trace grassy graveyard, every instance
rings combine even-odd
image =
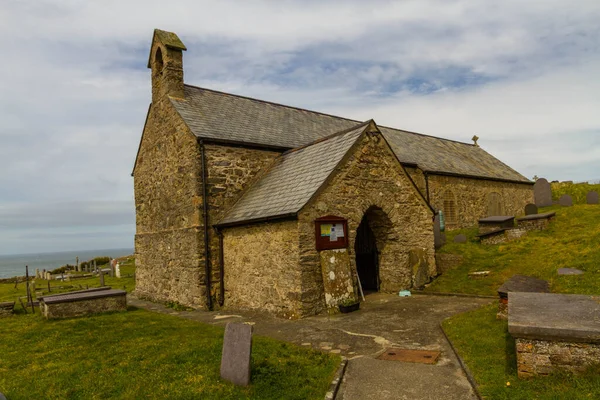
[[[111,313],[88,317],[46,321],[37,310],[35,315],[25,313],[17,298],[26,295],[26,284],[0,283],[0,301],[17,301],[15,316],[0,319],[0,391],[10,399],[46,398],[51,399],[143,398],[204,399],[241,399],[246,398],[269,399],[300,399],[323,398],[340,360],[338,356],[329,355],[266,338],[255,337],[252,358],[252,383],[248,388],[242,389],[220,379],[219,371],[223,336],[222,328],[130,307],[128,313]],[[36,279],[36,292],[47,295],[50,282],[51,294],[100,286],[99,277],[91,277],[62,282]],[[105,276],[105,285],[132,291],[135,287],[135,261],[131,258],[121,264],[122,279]]]
[[[478,228],[447,232],[447,243],[440,251],[444,253],[460,254],[464,259],[462,264],[440,276],[424,290],[428,292],[444,292],[495,296],[497,288],[505,281],[515,274],[521,274],[548,280],[551,292],[579,294],[600,294],[600,206],[594,205],[575,204],[572,208],[556,206],[540,209],[540,212],[556,211],[557,215],[548,230],[528,233],[528,235],[515,241],[499,245],[481,245],[474,239]],[[559,276],[556,271],[560,268],[575,268],[584,271],[584,275],[574,276]],[[469,240],[465,244],[453,243],[453,237],[461,233],[465,234]],[[469,273],[477,271],[491,271],[488,276],[476,278],[469,277]]]
[[[444,329],[476,380],[481,394],[485,399],[509,399],[514,400],[545,399],[600,399],[600,367],[591,368],[586,373],[579,375],[559,374],[520,381],[517,377],[516,356],[514,345],[514,341],[508,332],[507,321],[497,320],[496,315],[498,309],[497,302],[477,310],[452,317],[443,323]]]
[[[10,399],[97,399],[101,398],[238,399],[248,398],[265,399],[302,399],[323,398],[340,358],[261,337],[255,337],[252,358],[252,384],[244,390],[220,379],[219,372],[223,333],[222,328],[130,307],[128,312],[52,321],[46,321],[40,315],[22,314],[2,319],[0,325],[0,390]]]
[[[63,282],[55,280],[49,281],[42,279],[35,279],[35,285],[36,291],[42,295],[53,294],[101,286],[100,285],[99,277],[93,277],[81,278]],[[120,263],[121,278],[111,277],[107,275],[104,276],[105,284],[116,289],[123,289],[131,292],[135,287],[135,261],[133,257],[124,258]],[[26,296],[26,286],[25,282],[21,282],[16,285],[14,283],[0,283],[0,302],[11,301],[16,301],[16,309],[21,310],[21,306],[17,298]],[[103,268],[108,267],[108,265],[97,266]],[[50,292],[48,289],[48,283],[50,286]],[[23,298],[23,302],[27,301]]]

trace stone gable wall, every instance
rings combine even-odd
[[[301,283],[299,265],[299,254],[297,220],[254,224],[224,229],[223,233],[224,237],[225,293],[225,307],[236,309],[253,309],[267,311],[285,318],[296,318],[300,316]]]
[[[451,190],[456,200],[458,223],[453,224],[446,222],[446,228],[451,229],[457,229],[469,227],[477,224],[478,220],[488,216],[489,194],[494,193],[499,193],[503,215],[523,216],[525,205],[533,202],[533,185],[511,183],[455,177],[434,175],[429,175],[430,202],[433,208],[437,210],[443,209],[443,199],[445,190]]]
[[[136,294],[158,301],[173,301],[195,307],[204,307],[205,301],[202,241],[202,199],[200,189],[200,160],[196,138],[189,130],[168,99],[164,97],[152,106],[148,116],[134,173],[134,184],[136,211],[136,232],[135,241],[136,263]]]
[[[346,218],[348,222],[349,245],[348,249],[353,271],[356,268],[354,246],[357,229],[366,211],[372,206],[379,207],[392,223],[391,228],[384,239],[385,243],[380,250],[380,268],[381,290],[385,292],[394,292],[412,287],[413,279],[409,258],[410,249],[424,249],[428,263],[428,274],[431,278],[436,275],[432,213],[391,153],[389,147],[380,135],[366,134],[353,148],[335,172],[330,182],[309,203],[299,214],[299,245],[302,288],[302,315],[314,314],[325,310],[324,288],[319,253],[315,248],[315,229],[314,220],[319,217],[333,215]]]

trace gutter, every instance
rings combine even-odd
[[[455,177],[472,179],[477,180],[484,180],[501,182],[518,184],[529,185],[533,186],[536,183],[529,181],[522,181],[507,179],[498,178],[490,177],[478,176],[463,174],[439,171],[434,171],[430,170],[425,172],[432,175],[447,176]]]
[[[220,223],[213,225],[214,228],[219,229],[240,226],[244,225],[248,225],[256,223],[267,222],[275,220],[288,219],[296,219],[298,213],[294,212],[290,213],[272,216],[243,220],[226,223]]]
[[[429,180],[428,173],[426,172],[424,172],[424,176],[426,188],[426,198],[428,203],[430,203],[430,195],[429,184]]]
[[[204,240],[204,249],[205,271],[206,301],[207,309],[211,311],[213,307],[211,293],[211,277],[210,254],[208,231],[208,201],[207,178],[205,151],[205,147],[203,141],[199,139],[199,144],[201,156],[202,189],[203,195],[203,218]]]

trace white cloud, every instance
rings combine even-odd
[[[0,77],[0,210],[20,204],[22,215],[38,215],[39,223],[18,234],[0,226],[0,253],[11,252],[15,243],[24,243],[34,252],[49,245],[41,236],[61,231],[52,242],[57,251],[69,247],[66,237],[74,231],[81,235],[80,246],[102,247],[131,235],[134,215],[131,171],[150,95],[149,74],[145,67],[153,27],[177,32],[189,49],[185,56],[186,82],[194,84],[361,119],[373,118],[380,124],[468,141],[475,132],[484,148],[526,175],[544,175],[551,179],[599,179],[600,106],[600,1],[493,2],[489,1],[334,1],[255,1],[116,1],[94,2],[31,0],[3,2],[0,6]],[[49,221],[43,214],[62,215],[64,203],[73,202],[118,202],[119,209],[75,211],[72,218]],[[106,227],[95,215],[113,224]],[[117,225],[120,220],[128,221],[125,227]]]

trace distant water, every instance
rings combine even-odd
[[[74,265],[78,256],[80,262],[89,260],[96,257],[107,256],[114,258],[125,256],[133,254],[134,250],[130,248],[116,249],[92,250],[49,253],[26,254],[16,255],[0,255],[0,278],[8,278],[16,276],[25,276],[25,266],[28,265],[30,275],[34,275],[36,269],[41,269],[51,270],[66,264]]]

